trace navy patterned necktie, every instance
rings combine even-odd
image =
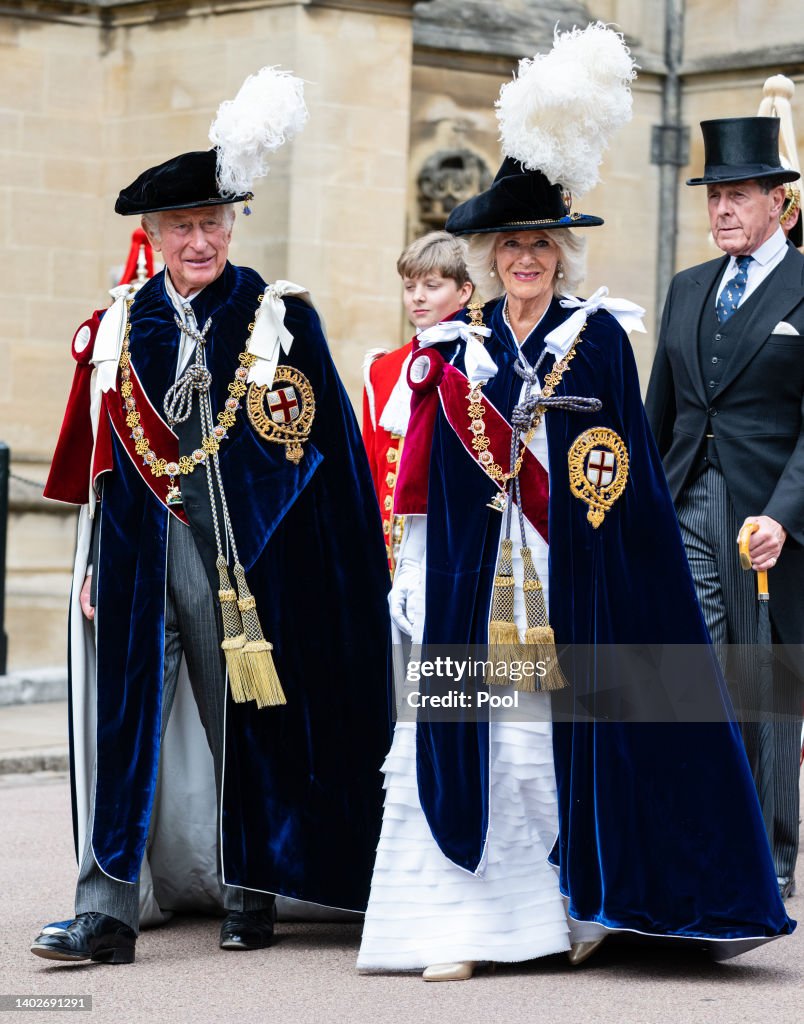
[[[749,255],[736,256],[736,271],[723,288],[717,300],[716,310],[718,319],[721,324],[725,323],[736,311],[745,291],[749,267],[753,257]]]

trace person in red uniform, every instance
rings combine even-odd
[[[381,512],[390,573],[394,571],[402,524],[393,514],[393,501],[399,462],[408,422],[411,394],[407,382],[407,370],[413,344],[413,340],[393,351],[381,348],[369,350],[364,361],[363,436]],[[402,252],[397,263],[397,270],[403,282],[403,302],[409,319],[417,333],[438,323],[467,304],[473,289],[465,264],[463,244],[445,231],[435,231],[415,240]]]

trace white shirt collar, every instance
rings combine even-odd
[[[190,303],[203,289],[198,290],[183,298],[177,291],[173,283],[168,270],[165,267],[165,285],[166,291],[170,299],[183,322],[185,318],[184,306]]]
[[[754,260],[762,266],[766,265],[772,260],[779,255],[780,251],[786,247],[786,237],[780,225],[773,234],[756,250],[751,254]]]

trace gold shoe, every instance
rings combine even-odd
[[[427,967],[423,972],[422,976],[423,980],[433,982],[461,981],[470,979],[473,975],[476,964],[471,961],[439,964]]]
[[[581,964],[594,954],[604,941],[606,937],[606,935],[596,940],[590,941],[583,941],[572,944],[570,949],[567,954],[569,962],[574,966]]]

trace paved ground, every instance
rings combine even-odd
[[[3,927],[0,937],[0,994],[92,995],[93,1013],[80,1016],[97,1024],[155,1022],[175,1024],[261,1024],[266,1021],[288,1024],[392,1024],[396,1022],[572,1024],[800,1024],[804,1015],[804,930],[719,966],[700,952],[611,940],[589,963],[573,970],[562,956],[481,974],[466,983],[427,985],[414,975],[358,976],[354,967],[359,937],[359,925],[280,924],[279,941],[273,949],[251,953],[221,952],[216,945],[217,920],[187,917],[141,935],[134,966],[56,965],[31,956],[27,948],[42,922],[70,915],[75,874],[66,776],[55,772],[0,776],[0,869]],[[799,895],[788,903],[790,915],[804,917],[804,900]],[[65,1021],[65,1014],[41,1011],[32,1020]]]
[[[64,770],[68,767],[67,752],[67,705],[65,701],[48,702],[0,706],[0,774],[27,772],[42,770]]]

